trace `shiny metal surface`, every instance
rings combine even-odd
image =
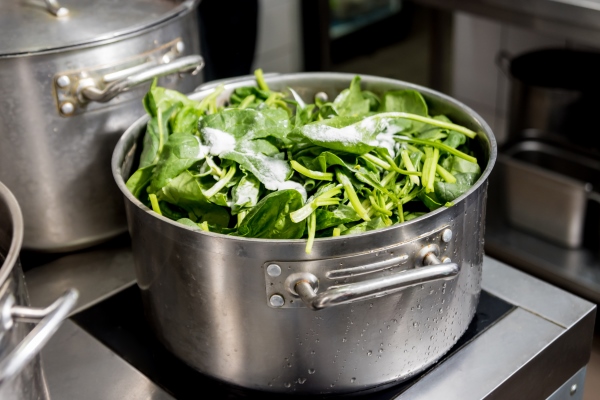
[[[248,388],[289,393],[316,393],[353,392],[402,381],[432,364],[448,350],[465,330],[474,313],[480,291],[480,287],[487,178],[495,161],[496,145],[493,135],[487,124],[469,108],[442,94],[409,83],[363,75],[362,83],[366,89],[378,92],[388,89],[412,88],[421,91],[430,104],[433,113],[442,113],[476,131],[486,165],[482,177],[470,191],[456,200],[453,207],[440,209],[401,225],[359,235],[315,240],[311,255],[305,253],[305,240],[265,240],[230,237],[206,232],[195,231],[152,213],[126,190],[123,179],[131,174],[132,156],[141,141],[147,118],[140,118],[121,138],[115,150],[112,163],[114,176],[125,197],[138,283],[152,322],[159,337],[173,353],[198,370],[213,377]],[[265,300],[265,268],[272,263],[326,261],[340,257],[363,255],[376,261],[379,253],[390,247],[404,243],[441,227],[449,227],[456,237],[446,246],[462,269],[457,278],[446,282],[436,281],[370,300],[321,310],[316,313],[306,308],[274,309]],[[354,75],[330,73],[277,75],[266,80],[275,91],[290,86],[306,100],[324,89],[330,97],[347,87]],[[219,101],[224,101],[235,87],[254,85],[254,79],[227,84]],[[190,98],[199,99],[212,91],[208,90],[192,94]]]
[[[600,8],[595,0],[525,0],[415,0],[420,4],[434,7],[444,10],[466,12],[486,18],[507,23],[548,34],[574,40],[580,43],[595,46],[600,39]]]
[[[452,254],[453,247],[444,244],[442,232],[447,231],[447,227],[443,226],[433,231],[394,246],[390,246],[376,253],[376,261],[373,263],[373,254],[370,253],[310,261],[284,261],[276,260],[265,264],[265,278],[266,294],[269,301],[276,295],[281,297],[284,303],[275,307],[292,308],[309,307],[313,310],[388,295],[408,287],[440,279],[452,279],[461,270],[457,264],[423,268],[441,262],[435,256],[440,255],[440,246],[444,254]],[[269,270],[274,265],[279,266],[279,273],[270,274]]]
[[[27,270],[25,277],[27,283],[31,305],[35,307],[41,307],[48,304],[69,288],[76,288],[80,295],[76,306],[71,315],[83,310],[134,284],[136,280],[130,243],[126,240],[118,240],[91,249],[63,256],[53,261]]]
[[[491,258],[485,257],[482,288],[497,296],[517,305],[517,309],[510,313],[452,357],[441,364],[419,381],[399,398],[406,399],[434,399],[441,398],[450,400],[491,399],[545,399],[557,392],[565,382],[573,384],[589,360],[596,310],[595,305],[512,268]]]
[[[142,86],[122,94],[106,104],[90,103],[87,112],[66,118],[60,114],[55,98],[55,75],[72,70],[98,70],[110,63],[118,66],[132,62],[166,44],[182,40],[186,47],[179,57],[199,53],[199,39],[195,13],[188,10],[160,24],[151,26],[119,41],[52,53],[41,53],[20,57],[0,58],[0,137],[3,143],[0,149],[0,178],[14,194],[22,208],[25,224],[24,248],[40,251],[68,251],[93,245],[126,231],[126,221],[122,199],[111,175],[110,158],[119,136],[143,111],[141,100],[148,87]],[[181,77],[171,75],[160,80],[159,84],[185,92],[190,91],[201,82],[201,77],[188,75]],[[23,3],[3,2],[1,7],[19,5]],[[4,27],[5,13],[0,12],[0,26]],[[120,5],[112,11],[121,13],[126,6]]]
[[[567,381],[558,389],[550,396],[549,396],[547,400],[562,400],[566,399],[575,400],[583,400],[584,390],[584,386],[586,371],[585,367],[580,370],[571,378]]]
[[[64,17],[68,16],[70,12],[67,8],[60,6],[59,2],[56,0],[44,0],[47,10],[55,16],[58,17]]]
[[[198,55],[192,55],[164,64],[153,66],[135,73],[119,80],[112,82],[104,88],[100,89],[94,86],[86,86],[81,89],[81,96],[88,101],[94,101],[102,103],[108,102],[118,95],[132,89],[137,86],[151,81],[156,78],[162,77],[166,75],[188,72],[195,74],[204,66],[204,61],[202,57]]]
[[[71,290],[45,310],[29,309],[29,301],[19,257],[23,235],[23,222],[19,206],[15,198],[5,185],[0,182],[0,259],[2,263],[0,267],[0,399],[13,399],[38,400],[47,399],[48,395],[40,363],[39,351],[56,331],[74,305],[78,294]],[[32,330],[27,322],[40,321]]]
[[[415,399],[458,399],[462,400],[499,399],[580,399],[585,390],[584,384],[585,366],[589,358],[595,311],[595,305],[521,272],[485,255],[483,261],[482,288],[518,307],[514,311],[504,317],[416,382],[412,389],[398,396],[398,400]],[[44,349],[43,355],[50,395],[57,399],[76,399],[83,398],[93,400],[171,398],[138,371],[71,321],[66,321]],[[575,383],[578,388],[570,398],[571,387]],[[515,392],[507,392],[512,387]],[[268,328],[279,331],[277,327]]]
[[[130,400],[173,400],[171,396],[113,352],[70,320],[67,320],[62,326],[42,352],[50,396],[54,400],[70,399],[105,400],[125,399]]]
[[[104,44],[121,40],[184,15],[194,9],[200,0],[140,0],[121,2],[114,0],[62,0],[60,5],[54,0],[37,1],[2,1],[0,5],[0,58],[13,57],[26,57],[49,52],[60,52],[78,47]]]
[[[64,320],[75,305],[78,295],[76,290],[70,289],[59,298],[51,305],[44,309],[33,309],[21,306],[14,306],[8,307],[8,312],[10,313],[13,320],[23,322],[39,322],[13,350],[0,361],[0,386],[18,375],[38,354],[48,341],[55,333]],[[11,296],[9,302],[14,302],[14,296]],[[3,314],[7,311],[5,305],[2,310]],[[12,322],[10,326],[4,328],[8,329],[12,329]]]
[[[582,246],[587,204],[593,189],[600,190],[600,162],[539,141],[527,140],[515,144],[498,155],[499,166],[503,171],[503,189],[508,220],[515,226],[569,248],[577,248]]]
[[[485,250],[488,255],[513,266],[596,303],[600,305],[600,254],[597,249],[582,247],[575,249],[570,249],[514,227],[507,222],[503,178],[503,165],[499,162],[490,176],[490,182],[488,192],[488,212],[486,217]]]

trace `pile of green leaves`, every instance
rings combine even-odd
[[[190,227],[223,234],[257,238],[295,239],[307,238],[306,251],[310,253],[314,238],[354,234],[402,223],[438,208],[452,206],[452,201],[467,191],[480,176],[481,171],[470,145],[476,133],[453,123],[443,115],[429,116],[427,104],[419,92],[412,90],[395,90],[377,94],[361,89],[359,75],[331,102],[324,96],[318,96],[309,105],[292,88],[282,92],[270,90],[259,71],[255,73],[257,85],[235,89],[225,106],[218,107],[216,100],[224,88],[219,87],[198,103],[180,93],[153,85],[144,99],[144,106],[151,118],[147,126],[138,170],[127,180],[127,187],[141,201],[157,213]]]

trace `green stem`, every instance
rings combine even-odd
[[[336,176],[338,180],[343,186],[352,206],[357,213],[362,219],[366,221],[371,221],[366,211],[362,206],[354,189],[350,180],[340,169],[336,169]]]
[[[396,136],[395,138],[402,141],[429,146],[435,147],[442,150],[473,163],[477,163],[477,159],[451,147],[438,142],[431,141],[411,138],[400,136]]]
[[[256,96],[254,95],[249,95],[239,104],[238,108],[240,109],[244,109],[248,107],[256,98]]]
[[[426,193],[429,193],[434,191],[434,186],[436,170],[436,166],[438,165],[439,155],[439,149],[435,148],[434,149],[429,168],[429,173],[427,185],[425,189]]]
[[[303,166],[295,160],[291,160],[291,166],[294,170],[303,175],[313,179],[320,180],[333,181],[333,173],[323,172],[311,170]]]
[[[384,208],[383,208],[378,204],[376,199],[371,195],[369,198],[372,207],[378,212],[384,215],[391,216],[392,214],[392,212]]]
[[[218,181],[209,189],[203,192],[206,198],[210,199],[212,197],[228,184],[233,177],[236,171],[236,166],[232,165],[224,177]]]
[[[360,156],[361,157],[384,169],[385,170],[390,170],[391,167],[388,163],[373,155],[368,153],[367,153]]]
[[[316,214],[312,213],[309,218],[308,221],[308,237],[305,251],[306,251],[307,255],[311,253],[316,231]]]
[[[149,197],[153,211],[160,215],[163,215],[160,208],[158,200],[156,194],[149,194]]]
[[[398,212],[399,218],[399,222],[401,223],[405,222],[404,219],[403,205],[400,201],[397,205]]]
[[[417,170],[416,169],[411,160],[407,150],[402,150],[401,153],[401,158],[407,170],[412,172]],[[418,186],[420,183],[419,177],[415,176],[410,176],[410,179],[413,183],[414,184]]]
[[[340,228],[333,228],[332,236],[335,237],[340,236],[341,230]]]
[[[435,167],[437,172],[440,176],[445,181],[449,183],[456,183],[456,178],[448,171],[440,165],[439,164]]]
[[[442,121],[431,118],[409,113],[401,112],[389,112],[385,113],[377,114],[375,117],[383,118],[388,117],[395,117],[407,119],[425,123],[436,126],[438,127],[455,131],[462,133],[472,139],[474,139],[477,135],[477,133],[463,126],[452,123]]]
[[[258,86],[261,90],[268,91],[270,90],[264,79],[263,72],[261,68],[255,70],[254,74],[255,74],[256,81]]]

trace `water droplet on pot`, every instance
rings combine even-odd
[[[310,374],[314,374],[316,372],[315,369],[311,368],[309,370],[308,368],[308,373]]]
[[[372,351],[370,349],[367,353],[368,356],[371,356],[372,355]]]
[[[304,384],[305,383],[307,379],[305,378],[298,378],[297,382],[300,384]]]
[[[284,382],[284,386],[287,388],[290,388],[291,386],[291,384],[286,382],[285,384]]]
[[[419,325],[418,322],[413,322],[413,326],[416,327]]]
[[[356,379],[354,376],[352,379],[351,377],[350,383],[354,383],[356,380]]]

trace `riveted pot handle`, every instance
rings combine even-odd
[[[400,272],[396,274],[366,281],[332,287],[321,293],[316,292],[315,279],[299,277],[293,285],[294,290],[306,306],[314,310],[318,310],[338,305],[354,302],[359,300],[387,295],[416,285],[439,280],[446,280],[453,279],[460,271],[460,265],[451,262],[443,263],[438,259],[435,251],[431,251],[426,247],[422,255],[422,262],[424,266]]]
[[[4,359],[0,361],[0,385],[8,379],[17,375],[39,352],[58,329],[61,324],[75,306],[78,298],[78,292],[74,289],[69,289],[51,305],[44,309],[31,308],[14,305],[15,300],[12,294],[7,300],[0,311],[2,327],[7,330],[11,328],[15,320],[25,322],[40,322],[30,332]]]
[[[63,17],[68,16],[70,12],[67,8],[61,6],[57,0],[45,0],[46,9],[52,14],[57,17]]]
[[[177,73],[187,73],[196,74],[204,67],[204,59],[199,55],[189,55],[164,64],[152,65],[140,71],[111,83],[102,89],[92,85],[81,88],[80,96],[82,101],[93,101],[103,103],[109,101],[118,95],[131,89],[141,84],[151,81],[156,78]]]

